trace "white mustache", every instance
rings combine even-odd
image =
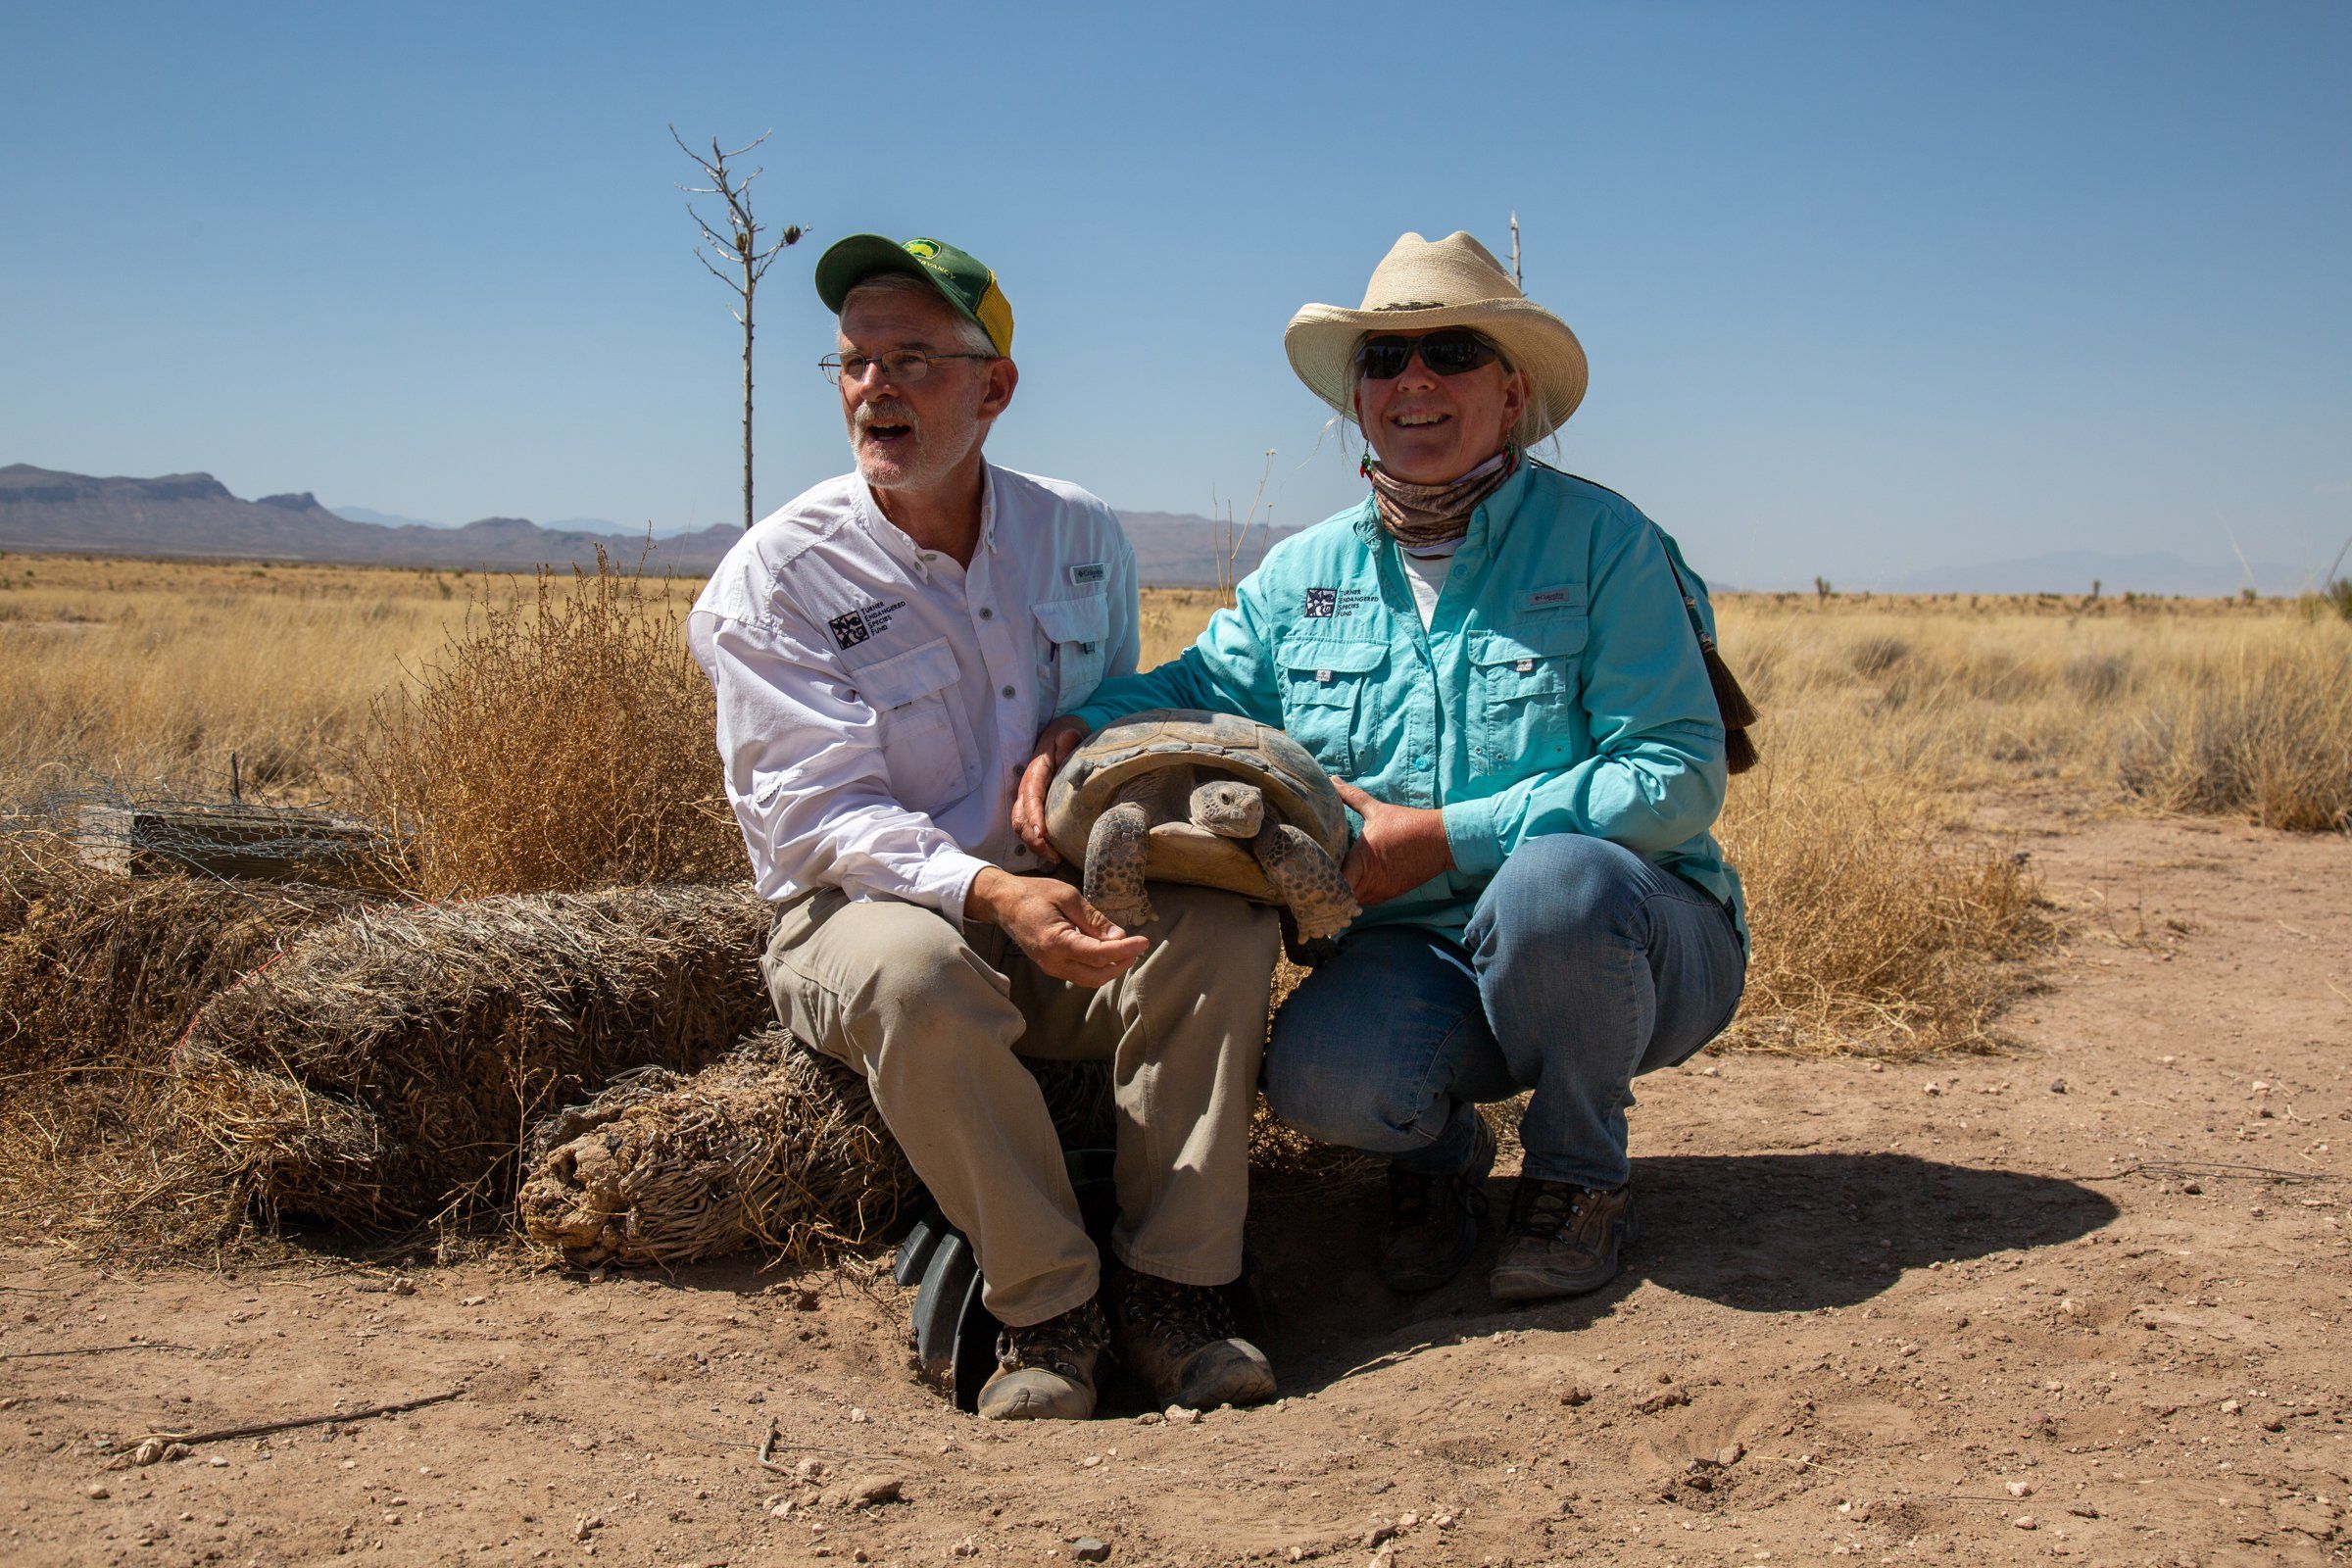
[[[919,421],[910,407],[896,400],[881,400],[873,403],[859,405],[854,412],[854,425],[858,434],[863,435],[872,424],[878,422],[905,425],[919,436]]]

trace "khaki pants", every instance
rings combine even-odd
[[[1096,991],[1048,977],[1001,930],[976,923],[957,928],[933,909],[900,902],[853,902],[826,888],[783,907],[761,965],[779,1015],[802,1040],[860,1071],[884,1119],[946,1216],[972,1241],[991,1312],[1009,1325],[1033,1324],[1086,1302],[1097,1291],[1101,1260],[1085,1232],[1055,1132],[1035,1080],[1014,1056],[1110,1060],[1117,1131],[1115,1182],[1121,1214],[1111,1248],[1128,1267],[1186,1285],[1220,1285],[1239,1277],[1247,1200],[1247,1155],[1279,930],[1274,912],[1226,892],[1154,883],[1150,893],[1159,918],[1141,929],[1152,945],[1132,969]]]

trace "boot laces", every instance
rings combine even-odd
[[[999,1365],[1007,1372],[1029,1368],[1051,1370],[1073,1378],[1083,1374],[1082,1359],[1089,1351],[1099,1350],[1108,1338],[1100,1302],[1091,1299],[1083,1305],[1034,1325],[1004,1328],[997,1346]]]
[[[1228,1306],[1220,1291],[1160,1280],[1152,1276],[1131,1273],[1121,1305],[1127,1320],[1169,1347],[1179,1355],[1187,1354],[1204,1345],[1234,1337],[1237,1331]]]
[[[1524,1178],[1515,1197],[1511,1227],[1514,1234],[1554,1239],[1576,1226],[1595,1194],[1570,1183]]]

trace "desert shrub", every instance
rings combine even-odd
[[[1907,659],[1911,651],[1909,643],[1896,636],[1875,635],[1862,638],[1851,645],[1849,656],[1851,666],[1856,673],[1867,678],[1874,678],[1894,668]]]
[[[2069,659],[2062,669],[2062,679],[2068,691],[2079,700],[2087,704],[2107,702],[2123,693],[2131,681],[2132,671],[2130,658],[2118,652],[2080,653]]]
[[[12,1100],[11,1088],[42,1074],[132,1062],[154,1067],[207,996],[232,978],[269,960],[290,937],[362,903],[360,895],[333,890],[230,882],[186,874],[126,878],[86,867],[66,836],[18,833],[0,837],[0,1107]]]
[[[742,874],[743,846],[722,795],[711,688],[684,651],[677,608],[666,601],[662,583],[617,568],[600,549],[596,571],[563,578],[542,570],[533,596],[505,605],[482,599],[412,683],[375,702],[358,779],[366,807],[402,836],[394,872],[409,891],[430,898],[581,889],[621,883],[714,879]]]
[[[2352,623],[2352,579],[2336,578],[2329,582],[2319,597],[2343,620]]]
[[[21,817],[0,840],[0,1229],[85,1248],[211,1242],[230,1219],[217,1207],[202,1215],[202,1182],[189,1182],[169,1104],[171,1047],[207,997],[238,975],[268,963],[300,934],[362,903],[357,894],[172,875],[129,879],[84,867],[64,833],[26,829]]]
[[[1718,832],[1748,892],[1754,953],[1735,1043],[1769,1049],[1822,1049],[1905,1057],[1936,1049],[1988,1049],[1991,1020],[2026,979],[2024,964],[2052,935],[2034,880],[2020,858],[1954,837],[1921,809],[1926,803],[1892,780],[1870,783],[1808,762],[1800,750],[1735,782]]]
[[[2167,809],[2247,817],[2263,826],[2301,831],[2352,831],[2352,652],[2337,639],[2246,645],[2216,667],[2178,672],[2118,735],[2116,774],[2126,793]]]

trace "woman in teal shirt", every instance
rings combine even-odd
[[[1383,1274],[1396,1290],[1427,1290],[1455,1275],[1476,1250],[1494,1143],[1475,1104],[1533,1090],[1520,1129],[1526,1156],[1489,1289],[1500,1300],[1538,1299],[1589,1291],[1610,1280],[1634,1232],[1626,1119],[1633,1077],[1685,1060],[1729,1023],[1743,985],[1747,948],[1740,884],[1710,834],[1726,786],[1726,737],[1700,649],[1714,629],[1704,588],[1664,534],[1617,493],[1530,461],[1525,450],[1563,423],[1586,388],[1585,355],[1566,323],[1524,297],[1489,252],[1462,232],[1434,243],[1407,233],[1375,270],[1361,310],[1308,305],[1285,333],[1290,360],[1307,385],[1359,425],[1371,450],[1365,502],[1277,545],[1190,650],[1152,671],[1109,681],[1042,733],[1014,822],[1041,856],[1043,784],[1079,737],[1129,712],[1166,707],[1228,710],[1287,729],[1332,773],[1360,826],[1344,867],[1364,912],[1281,1010],[1267,1054],[1265,1090],[1278,1115],[1310,1135],[1391,1159]]]

